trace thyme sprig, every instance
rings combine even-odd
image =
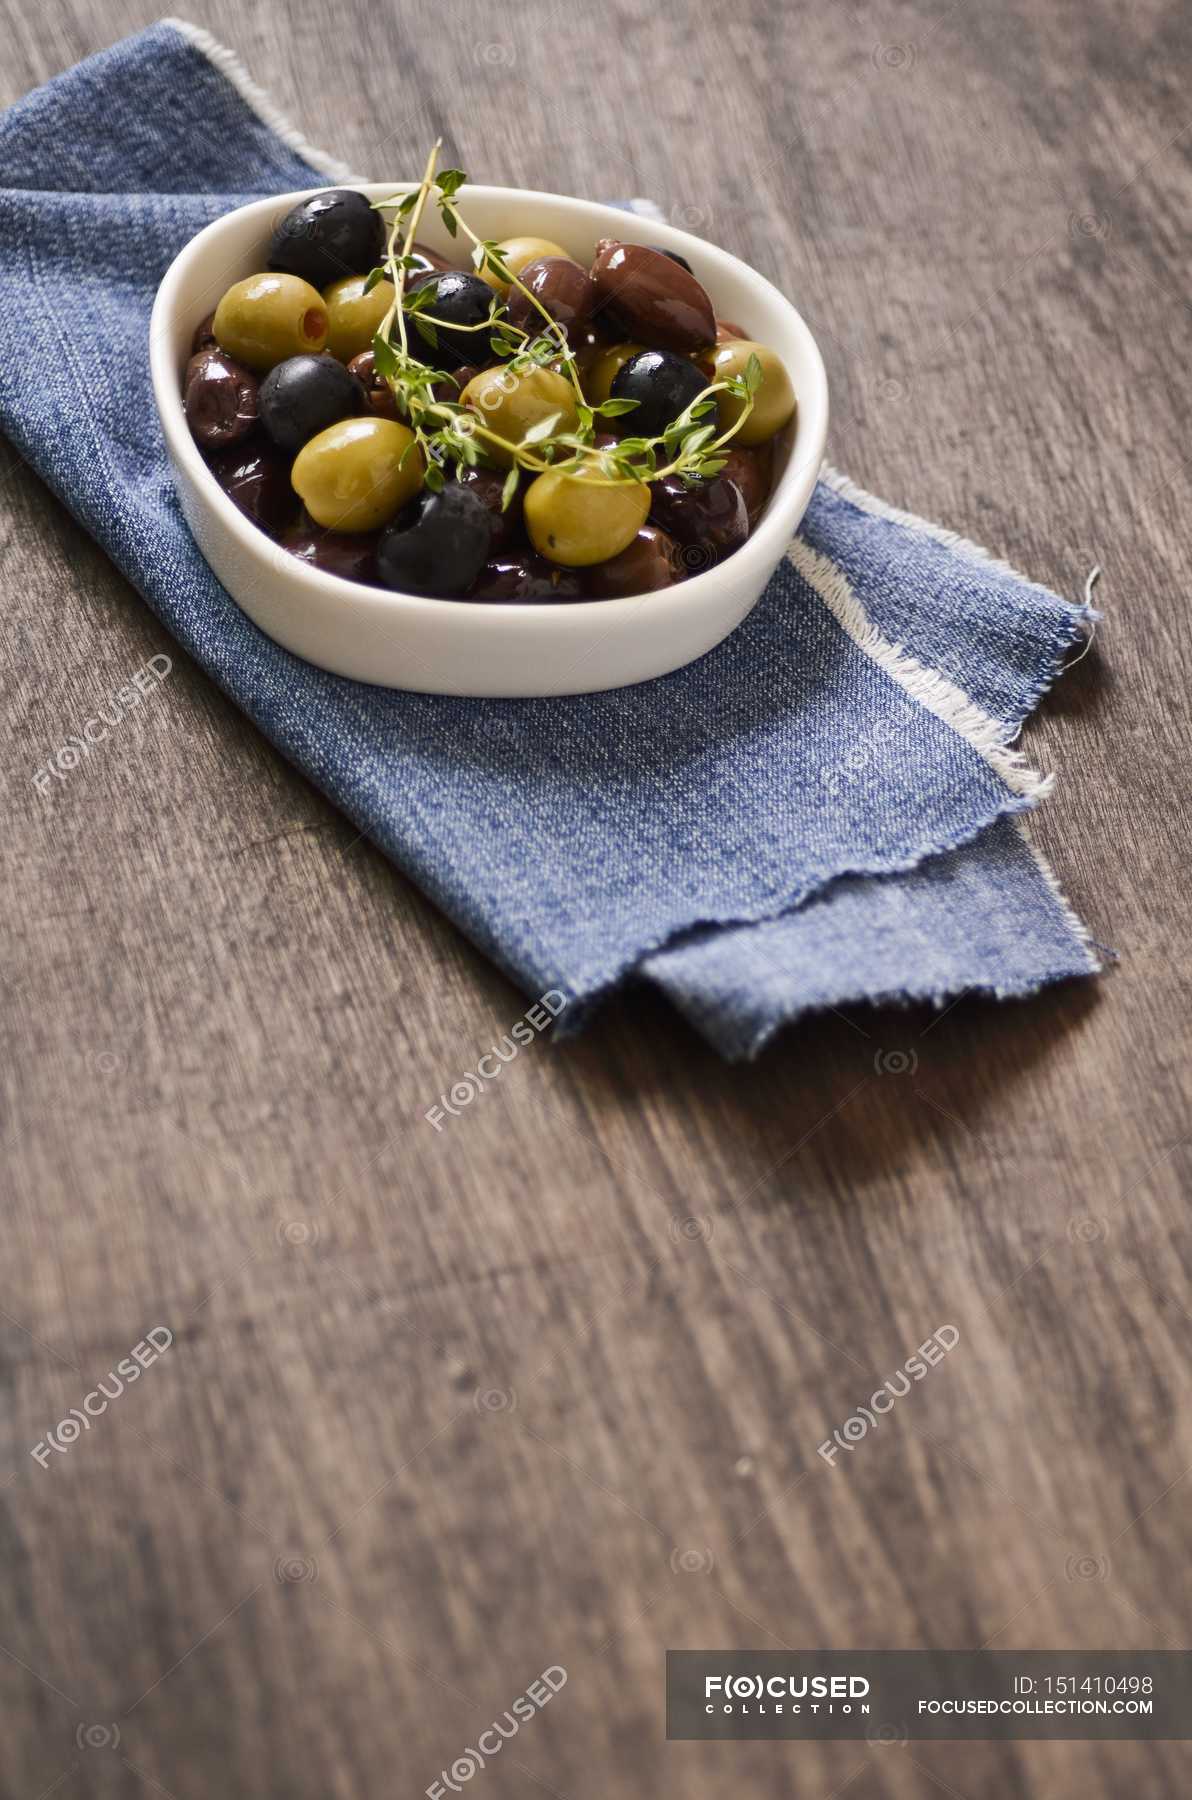
[[[578,363],[564,328],[502,259],[497,241],[479,238],[462,215],[456,197],[468,176],[460,169],[435,170],[442,142],[434,143],[417,189],[372,204],[391,214],[382,263],[369,273],[366,292],[387,278],[395,294],[373,341],[376,374],[386,382],[415,439],[406,454],[417,448],[424,458],[426,486],[435,492],[444,485],[445,469],[475,466],[485,449],[498,449],[511,461],[502,503],[508,506],[517,488],[519,471],[585,470],[585,480],[603,486],[654,482],[676,474],[691,486],[715,475],[724,467],[726,448],[750,414],[763,373],[757,357],[751,356],[743,375],[709,383],[665,432],[653,437],[627,435],[602,448],[593,441],[601,423],[632,412],[638,402],[615,398],[593,406],[584,395]],[[478,362],[485,348],[517,377],[540,365],[555,368],[569,379],[575,395],[576,429],[560,431],[562,413],[540,420],[518,443],[501,436],[479,413],[432,391],[453,378],[428,366],[410,347],[410,324],[424,345],[437,349],[439,328],[477,334]],[[412,245],[432,197],[449,236],[471,240],[473,266],[521,293],[543,321],[536,337],[507,319],[496,291],[486,319],[467,327],[433,315],[434,281],[408,292],[409,274],[421,266]],[[718,433],[715,396],[726,391],[745,403],[732,426]]]

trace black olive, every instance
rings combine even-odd
[[[666,249],[661,246],[649,246],[659,251],[690,273],[694,273],[691,265],[685,257],[675,251]]]
[[[611,384],[610,398],[637,401],[634,411],[623,416],[624,428],[634,436],[660,436],[709,385],[708,377],[690,360],[671,351],[649,349],[638,352],[624,363]],[[716,425],[713,395],[710,415],[695,423]]]
[[[362,194],[351,190],[333,188],[298,204],[285,216],[275,230],[269,247],[268,268],[297,275],[320,289],[343,276],[368,273],[379,261],[383,245],[383,219]]]
[[[425,262],[422,266],[408,270],[405,285],[406,296],[412,295],[421,286],[438,274],[446,271],[431,263]]]
[[[380,581],[387,587],[402,592],[437,597],[464,598],[485,563],[491,542],[491,521],[489,509],[473,490],[452,481],[437,493],[426,493],[409,505],[383,533],[377,548],[377,565]]]
[[[431,290],[431,298],[423,303],[423,316],[432,316],[436,342],[432,347],[418,331],[416,324],[407,328],[412,348],[418,357],[436,367],[449,370],[461,364],[485,364],[490,357],[488,333],[482,329],[455,330],[451,327],[479,327],[488,318],[494,297],[493,289],[477,275],[450,269],[422,282],[419,291]],[[419,315],[406,313],[409,320],[416,320]]]
[[[364,410],[365,396],[361,383],[344,365],[328,354],[293,356],[277,364],[262,381],[259,397],[260,418],[267,434],[279,448],[293,454],[322,430]]]

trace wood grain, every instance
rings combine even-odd
[[[700,1745],[663,1742],[663,1649],[698,1645],[1117,1647],[1185,1645],[1190,1532],[1189,981],[1186,918],[1189,619],[1186,234],[1192,199],[1189,15],[1179,0],[870,3],[443,0],[439,7],[193,0],[188,14],[234,47],[308,135],[375,177],[409,172],[431,133],[484,178],[603,197],[638,192],[755,263],[796,298],[826,349],[834,397],[833,458],[874,492],[960,528],[1073,594],[1095,560],[1104,567],[1102,640],[1030,730],[1032,757],[1063,780],[1034,829],[1078,907],[1123,959],[1109,979],[1001,1008],[966,997],[945,1014],[855,1011],[792,1031],[751,1070],[726,1070],[648,993],[621,998],[576,1047],[528,1054],[439,1136],[423,1110],[523,1008],[513,990],[186,665],[47,806],[30,775],[79,717],[167,641],[136,597],[11,452],[0,463],[0,573],[8,695],[3,1054],[7,1230],[1,1288],[4,1793],[15,1797],[420,1794],[548,1664],[570,1672],[560,1697],[465,1791],[479,1796],[932,1796],[1155,1800],[1188,1792],[1185,1745]],[[3,102],[155,16],[149,0],[4,0]],[[835,1470],[815,1447],[941,1323],[962,1334],[950,1358]],[[156,1323],[177,1341],[76,1445],[41,1470],[29,1450]],[[910,1073],[880,1074],[888,1050],[914,1053]]]

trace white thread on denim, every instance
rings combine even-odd
[[[1084,659],[1092,650],[1096,636],[1097,625],[1101,616],[1093,607],[1093,591],[1101,577],[1102,571],[1100,565],[1095,565],[1087,577],[1084,592],[1084,604],[1089,627],[1088,636],[1084,646],[1077,655],[1064,665],[1065,673]]]
[[[793,567],[822,599],[851,640],[912,698],[956,732],[983,758],[1013,792],[1034,802],[1044,799],[1054,788],[1055,775],[1044,776],[1029,768],[1023,753],[1004,746],[1005,725],[985,712],[965,692],[943,674],[919,662],[898,645],[885,638],[870,619],[843,572],[830,560],[796,537],[787,554]]]
[[[346,163],[311,144],[283,114],[270,97],[253,79],[235,52],[218,41],[209,31],[181,18],[169,16],[159,22],[176,31],[207,58],[234,87],[253,112],[291,149],[320,172],[341,184],[360,184],[368,179],[355,174]]]

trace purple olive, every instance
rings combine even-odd
[[[196,351],[189,360],[184,379],[183,404],[191,434],[204,449],[213,450],[238,443],[250,434],[258,420],[258,379],[215,345]]]
[[[487,362],[481,365],[465,364],[452,370],[449,374],[445,374],[431,385],[431,392],[435,400],[458,403],[465,387],[485,367],[490,366]]]
[[[529,298],[531,294],[553,319],[571,334],[580,334],[593,307],[597,294],[587,270],[568,257],[546,257],[533,260],[521,270],[518,280],[521,285],[510,287],[507,305],[509,322],[535,336],[548,329],[542,314]]]
[[[636,537],[625,550],[604,562],[589,567],[586,571],[588,596],[597,599],[609,599],[661,590],[681,581],[686,573],[680,548],[671,537],[654,525],[646,525],[639,530]]]
[[[200,350],[215,345],[217,341],[213,329],[215,314],[214,309],[203,318],[195,329],[191,347],[191,355],[196,354]]]
[[[396,421],[398,417],[397,405],[392,389],[376,372],[374,351],[366,350],[354,357],[347,365],[348,371],[357,379],[364,391],[366,408],[374,415]]]
[[[725,460],[719,476],[733,483],[740,489],[745,502],[750,532],[754,529],[769,497],[772,483],[772,445],[768,443],[755,447],[738,446],[730,442],[723,453]]]
[[[305,515],[281,539],[282,547],[299,560],[314,568],[351,580],[375,585],[377,581],[376,548],[380,532],[341,533],[325,530]]]
[[[272,536],[280,536],[293,520],[298,508],[298,500],[290,482],[291,460],[269,443],[257,443],[233,446],[216,452],[210,459],[209,465],[219,484],[250,521]]]
[[[652,485],[649,521],[660,526],[679,543],[681,557],[688,574],[698,574],[740,547],[749,535],[748,513],[742,489],[724,474],[688,487],[679,475],[671,475]]]
[[[505,552],[490,558],[467,596],[469,600],[508,604],[537,604],[581,599],[585,595],[580,571],[554,565],[530,549]]]
[[[471,467],[461,466],[457,475],[458,483],[473,492],[488,509],[491,523],[490,559],[508,548],[519,534],[523,513],[522,489],[519,485],[507,509],[502,510],[502,498],[506,476],[505,471],[496,471],[477,466]]]
[[[611,314],[623,326],[622,339],[682,352],[697,350],[716,341],[715,317],[710,299],[694,276],[661,250],[607,239],[599,241],[591,274],[596,290],[596,318]]]

